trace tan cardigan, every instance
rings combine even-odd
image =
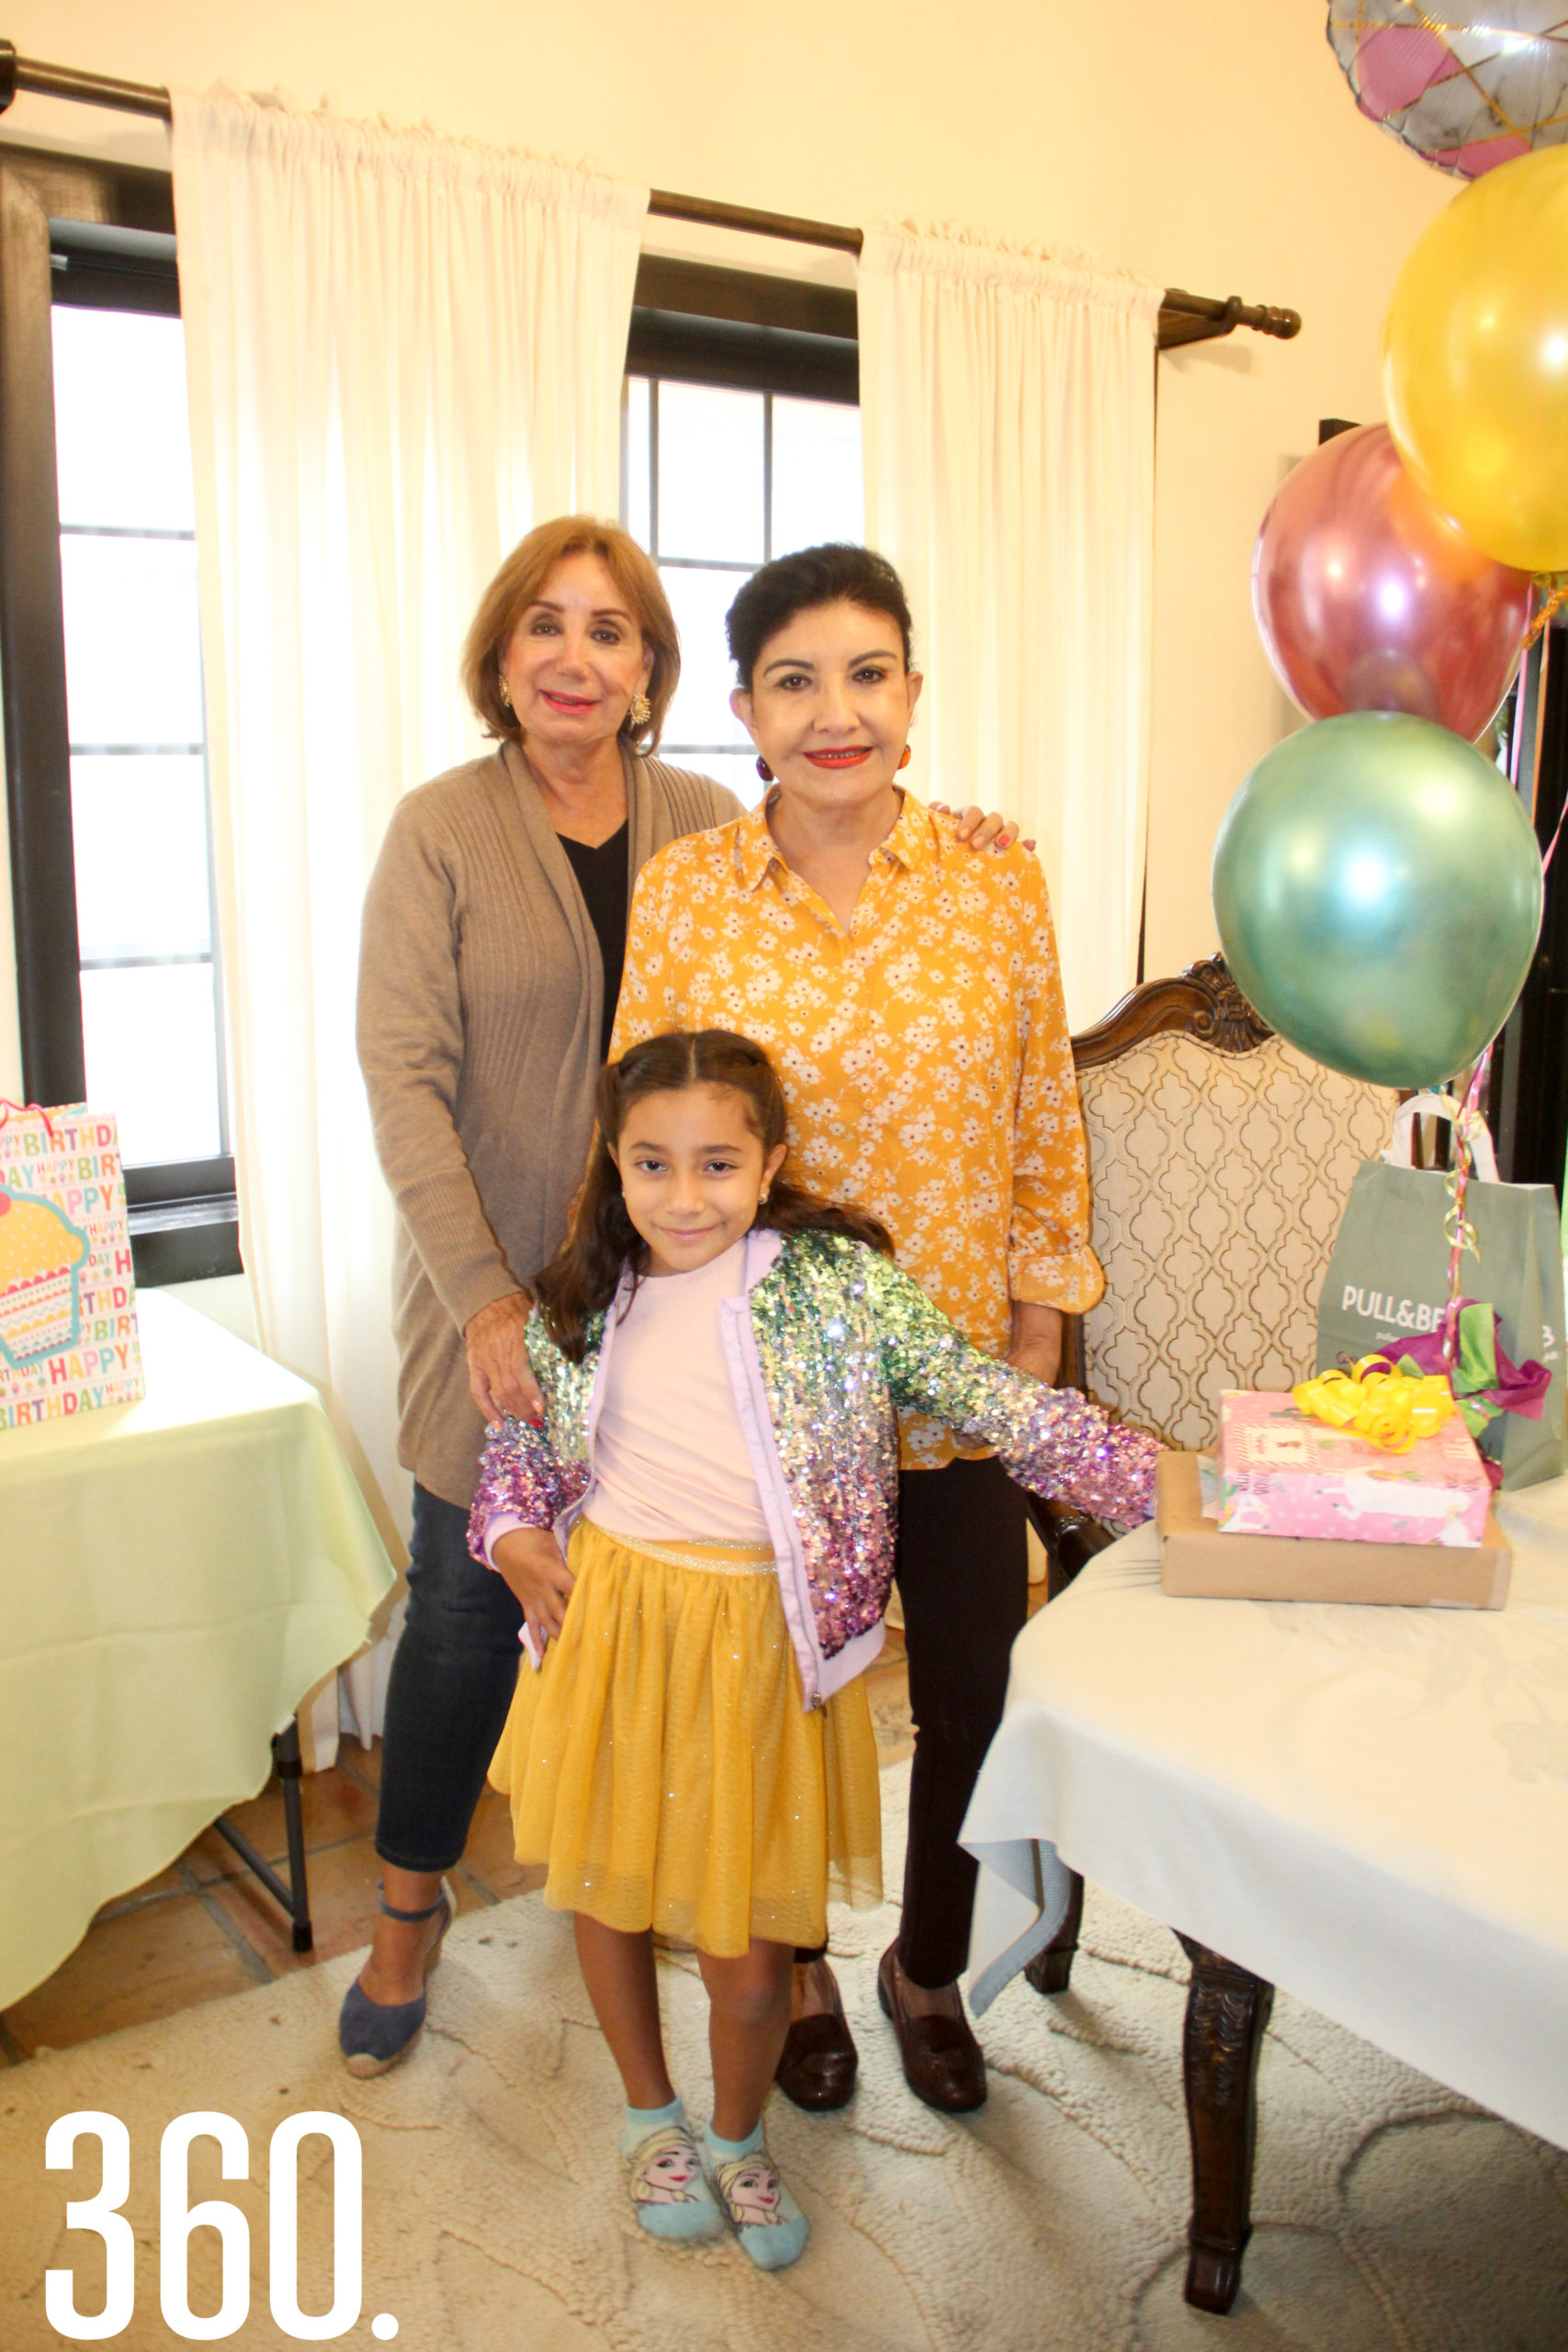
[[[396,808],[366,897],[360,954],[357,1040],[379,1159],[398,1208],[394,1321],[400,1352],[399,1459],[430,1492],[466,1508],[474,1489],[484,1421],[469,1397],[463,1327],[481,1307],[525,1284],[559,1245],[590,1144],[604,982],[597,942],[577,884],[522,752],[513,743],[410,792]],[[741,812],[732,794],[707,778],[626,754],[630,883],[654,852],[677,836],[725,823]]]

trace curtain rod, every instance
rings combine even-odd
[[[19,91],[101,107],[171,121],[172,103],[168,89],[87,73],[19,56],[13,42],[0,39],[0,112],[6,110]],[[650,214],[859,254],[863,234],[858,228],[771,212],[655,188],[649,197]],[[1244,304],[1239,298],[1203,297],[1169,288],[1162,295],[1159,341],[1162,348],[1227,334],[1239,325],[1279,339],[1292,339],[1301,331],[1302,318],[1293,309]]]

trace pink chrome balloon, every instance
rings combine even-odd
[[[1529,616],[1531,577],[1486,557],[1433,506],[1403,465],[1386,426],[1369,425],[1335,436],[1297,466],[1286,479],[1263,520],[1253,556],[1253,606],[1266,651],[1287,693],[1314,720],[1355,711],[1398,711],[1434,721],[1473,741],[1495,714],[1514,675]]]

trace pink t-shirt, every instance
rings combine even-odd
[[[680,1543],[709,1539],[738,1544],[768,1544],[771,1540],[739,1417],[721,1338],[721,1303],[741,1291],[744,1270],[744,1241],[692,1272],[644,1279],[615,1336],[596,1431],[593,1481],[583,1502],[583,1513],[605,1532],[626,1539]]]

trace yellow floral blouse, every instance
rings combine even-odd
[[[760,809],[732,823],[673,841],[644,865],[634,890],[612,1058],[646,1036],[680,1026],[736,1028],[768,1048],[789,1101],[791,1172],[823,1196],[858,1202],[887,1224],[899,1261],[973,1343],[999,1357],[1008,1352],[1011,1298],[1081,1313],[1100,1298],[1104,1277],[1091,1249],[1087,1159],[1046,889],[1036,858],[1021,849],[975,854],[956,841],[954,823],[907,797],[897,826],[876,852],[847,934],[819,895],[784,865]],[[901,1427],[906,1467],[937,1467],[964,1452],[942,1424],[909,1415]]]

